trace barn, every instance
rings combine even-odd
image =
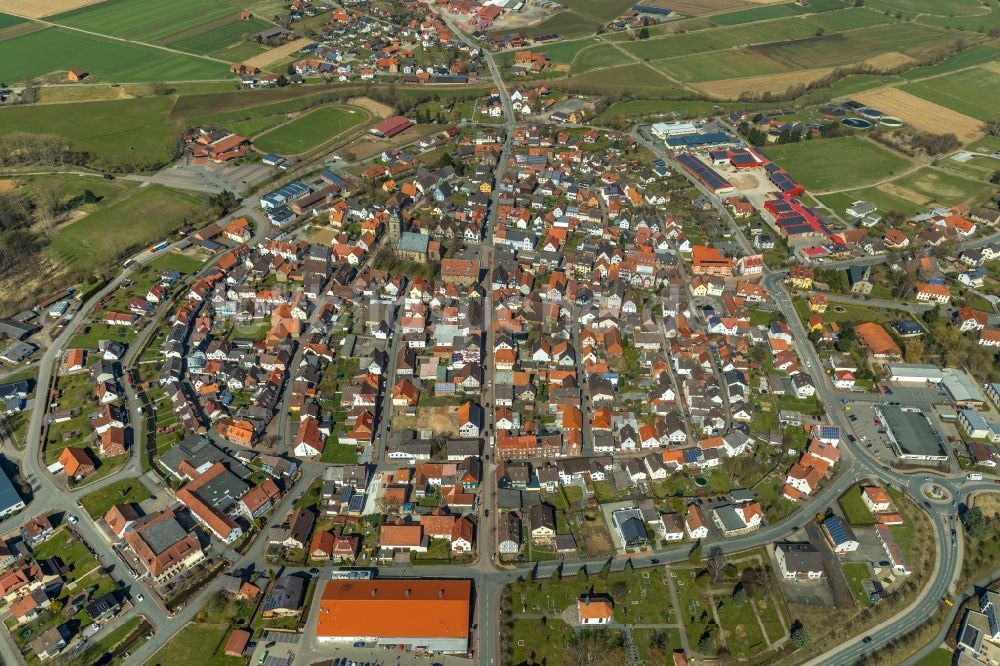
[[[373,126],[368,132],[380,138],[390,138],[399,134],[413,126],[414,122],[403,116],[395,116],[379,123]]]

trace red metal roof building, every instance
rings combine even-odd
[[[337,580],[328,582],[322,593],[317,617],[316,636],[322,641],[352,642],[357,641],[375,642],[382,645],[449,653],[467,653],[471,616],[471,580],[434,580],[376,579],[372,580]]]
[[[390,138],[399,134],[415,124],[410,120],[403,116],[396,116],[376,124],[370,128],[369,132],[377,136],[385,138]]]

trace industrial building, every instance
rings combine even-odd
[[[948,459],[947,450],[939,433],[935,430],[928,417],[918,409],[912,407],[880,406],[874,412],[886,424],[887,436],[900,459],[906,460],[943,461]]]
[[[374,579],[370,580],[335,580],[327,583],[320,597],[315,635],[322,642],[353,642],[358,641],[419,651],[450,653],[468,653],[472,610],[472,586],[469,580],[445,579]]]

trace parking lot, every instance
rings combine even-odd
[[[888,439],[884,432],[885,428],[874,421],[874,409],[877,405],[870,403],[848,401],[849,412],[848,417],[858,440],[857,444],[864,447],[867,453],[883,463],[889,465],[897,464],[899,460]]]
[[[278,632],[267,632],[259,638],[250,663],[258,663],[262,666],[291,666],[300,651],[299,646],[302,634]],[[267,656],[262,663],[260,660],[266,652]]]

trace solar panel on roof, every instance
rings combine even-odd
[[[835,544],[843,543],[849,539],[847,534],[838,516],[832,516],[825,521],[825,525],[829,533]]]
[[[839,438],[840,432],[839,427],[831,425],[821,427],[821,436],[826,439]]]
[[[356,495],[351,498],[349,506],[349,511],[354,512],[360,512],[364,505],[365,499],[365,495]]]

